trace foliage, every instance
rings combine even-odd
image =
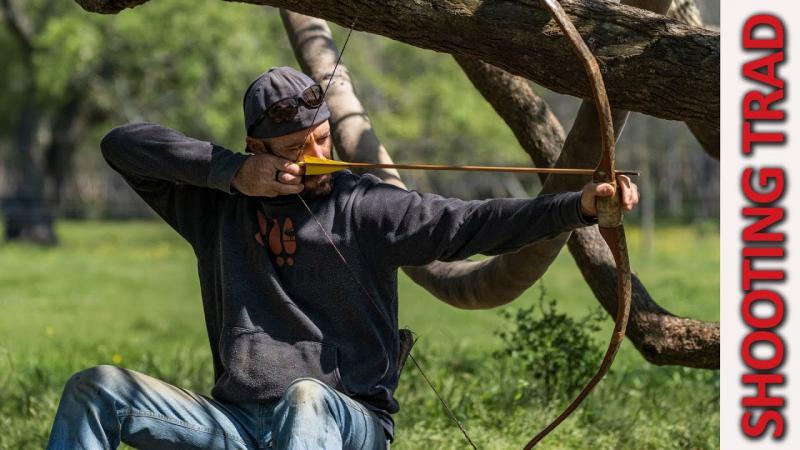
[[[356,32],[342,61],[349,66],[359,96],[369,111],[379,135],[396,160],[409,162],[420,161],[457,164],[474,163],[481,161],[525,164],[531,161],[521,150],[510,130],[475,89],[450,55],[423,50],[377,36]]]
[[[0,398],[0,449],[19,450],[43,448],[64,383],[73,372],[98,364],[115,364],[154,375],[185,388],[208,394],[213,380],[211,358],[203,320],[195,262],[191,248],[162,222],[62,222],[58,227],[64,243],[54,250],[19,244],[4,245],[0,266]],[[526,369],[515,368],[518,359],[492,357],[504,344],[492,331],[510,324],[494,311],[457,310],[436,300],[405,277],[399,277],[400,323],[416,331],[420,339],[413,353],[482,449],[516,448],[560,412],[566,400],[540,397],[531,389],[521,396],[519,387],[538,383]],[[548,439],[547,449],[593,448],[598,449],[713,449],[719,447],[719,377],[718,372],[648,365],[627,342],[618,355],[612,372],[574,415]],[[712,320],[719,318],[718,235],[710,232],[702,237],[687,227],[673,227],[659,231],[653,258],[632,255],[639,273],[661,304],[675,313]],[[402,410],[396,415],[397,437],[393,449],[448,449],[465,447],[462,437],[410,362],[402,375],[397,393]],[[554,314],[566,314],[578,323],[596,303],[567,253],[559,257],[546,276],[548,291],[558,300]],[[513,304],[503,308],[514,316],[516,309],[537,305],[535,320],[541,319],[541,292],[530,290]],[[678,274],[665,269],[684,263],[686,252],[693,252],[689,278],[683,273],[678,294],[672,289]],[[594,338],[605,343],[610,320]],[[628,229],[633,248],[640,233],[634,226]]]
[[[602,329],[600,325],[606,318],[604,311],[598,307],[591,313],[579,319],[575,319],[566,314],[557,312],[555,299],[546,300],[546,291],[543,283],[539,283],[540,296],[537,304],[513,310],[504,310],[500,313],[510,324],[497,333],[503,343],[503,348],[495,353],[495,357],[513,360],[512,366],[531,379],[520,386],[518,396],[533,395],[540,397],[570,399],[595,372],[597,364],[597,356],[601,354],[601,347],[594,335]]]
[[[272,65],[296,65],[276,9],[210,0],[177,0],[169,2],[153,2],[114,16],[87,14],[72,2],[54,3],[50,10],[39,7],[39,1],[19,5],[20,12],[36,25],[33,81],[37,87],[40,103],[45,110],[57,107],[73,88],[84,92],[84,100],[102,109],[108,117],[88,132],[82,146],[95,149],[98,138],[109,126],[131,120],[154,121],[235,149],[242,148],[244,133],[241,117],[241,99],[248,82]],[[405,159],[466,161],[478,151],[490,156],[499,152],[510,158],[522,158],[509,130],[487,105],[448,55],[438,54],[363,33],[355,33],[343,62],[351,67],[356,84],[384,140]],[[0,110],[11,111],[28,88],[20,71],[21,55],[6,29],[0,27],[0,47],[10,60],[1,70],[14,80],[0,96]],[[343,42],[343,29],[334,26],[338,43]]]
[[[241,99],[248,82],[270,66],[291,61],[291,55],[277,15],[270,9],[230,5],[208,0],[203,2],[180,0],[171,2],[157,2],[114,16],[101,16],[83,13],[75,4],[66,14],[49,16],[37,38],[36,75],[43,100],[62,97],[69,86],[86,91],[87,99],[105,110],[109,117],[106,123],[98,124],[92,135],[103,132],[109,125],[132,120],[144,120],[160,122],[201,138],[212,138],[221,143],[240,147],[244,133],[241,123]]]

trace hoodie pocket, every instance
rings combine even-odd
[[[280,398],[291,383],[298,378],[308,377],[316,379],[335,389],[346,393],[340,374],[338,364],[338,352],[335,346],[319,342],[290,339],[267,334],[261,331],[237,327],[231,327],[223,331],[220,348],[220,354],[225,373],[218,382],[216,388],[224,391],[224,397],[240,401],[271,401]]]

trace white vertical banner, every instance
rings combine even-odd
[[[722,331],[721,366],[721,449],[800,449],[800,373],[794,350],[800,334],[799,306],[800,284],[796,271],[800,273],[800,224],[797,217],[800,212],[797,187],[800,182],[800,122],[797,118],[800,110],[793,83],[800,81],[793,55],[800,29],[800,5],[792,1],[725,0],[721,5],[721,265],[721,309]]]

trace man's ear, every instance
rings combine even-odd
[[[246,139],[247,149],[252,153],[265,153],[267,149],[265,147],[263,141],[247,136]]]

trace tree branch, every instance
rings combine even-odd
[[[632,308],[627,336],[646,359],[653,364],[719,369],[719,324],[674,316],[656,303],[638,278],[633,274],[633,291]],[[541,100],[526,85],[525,80],[469,58],[456,58],[459,63],[477,88],[512,129],[525,150],[539,166],[549,165],[558,153],[558,139],[536,140],[549,134],[561,135],[560,128],[546,120],[537,129],[524,119],[532,119],[519,111],[527,103],[532,111],[541,110]],[[574,231],[567,244],[585,279],[597,298],[613,318],[616,314],[617,294],[614,284],[608,281],[616,279],[616,268],[611,254],[596,228],[590,227]],[[561,160],[569,160],[568,165],[578,168],[591,163],[599,152],[599,134],[596,110],[592,102],[584,101],[562,152]],[[582,180],[561,177],[556,190],[574,190],[580,187]],[[663,12],[670,2],[663,0],[639,0],[639,6],[647,6]],[[614,122],[616,129],[621,127],[627,115],[626,111],[614,110]],[[505,282],[514,285],[519,284],[521,280],[517,278]],[[552,177],[547,183],[552,188],[556,178]],[[519,260],[520,265],[533,263]]]
[[[553,238],[533,243],[516,252],[495,256],[478,261],[435,262],[423,268],[405,268],[405,272],[418,284],[443,301],[457,307],[467,309],[484,309],[496,307],[510,302],[517,298],[545,273],[567,241],[570,233],[563,233]],[[573,150],[565,150],[559,160],[559,152],[564,142],[564,130],[544,100],[537,96],[526,79],[512,76],[500,69],[465,56],[456,56],[456,60],[476,87],[502,117],[508,121],[511,128],[523,148],[529,149],[535,164],[540,167],[571,167],[569,157]],[[558,190],[554,182],[565,177],[548,177],[541,175],[544,187],[542,192],[554,192]]]
[[[358,18],[357,29],[385,36],[420,47],[449,53],[468,55],[534,81],[554,91],[584,98],[591,97],[588,81],[578,60],[564,57],[572,52],[546,11],[535,2],[523,1],[484,2],[441,0],[353,0],[349,2],[334,0],[245,0],[249,3],[270,5],[329,20],[348,27]],[[719,33],[688,26],[663,16],[612,2],[563,0],[563,6],[598,58],[613,107],[637,111],[662,118],[701,123],[713,129],[719,129]],[[146,0],[75,0],[85,8],[99,12],[113,12],[141,3]]]
[[[640,280],[633,275],[633,304],[627,335],[634,345],[649,362],[659,365],[675,365],[715,369],[719,367],[719,324],[674,316],[656,303]],[[616,270],[612,256],[595,227],[574,230],[568,242],[569,249],[588,284],[598,300],[613,317],[616,313],[617,295],[614,285]],[[589,102],[584,102],[562,153],[562,159],[569,159],[568,165],[577,167],[584,166],[595,159],[599,140],[595,107]],[[500,75],[497,68],[483,68],[494,73],[492,77],[475,76],[476,69],[466,64],[462,65],[472,81],[519,136],[525,133],[522,123],[502,105],[507,105],[509,95],[504,86],[512,85],[515,77],[519,83],[525,81],[506,73],[506,81],[496,82]],[[506,274],[510,279],[502,282],[518,286],[521,281],[519,275],[525,273],[518,266],[528,267],[528,271],[541,270],[517,254],[517,273]],[[530,155],[535,160],[550,160],[558,149],[541,147]],[[563,177],[557,190],[575,190],[585,181]],[[622,123],[627,112],[614,110],[614,120],[617,127]],[[520,92],[516,91],[510,96],[519,98]],[[584,155],[576,154],[576,150],[584,150]],[[531,103],[536,103],[537,99],[531,97]],[[521,142],[532,139],[522,137]],[[505,258],[510,256],[504,255],[496,258]]]
[[[326,95],[326,99],[331,113],[331,124],[336,152],[342,160],[392,164],[393,161],[373,130],[367,112],[356,96],[347,67],[340,62]],[[280,14],[295,56],[302,69],[322,86],[327,86],[339,54],[332,37],[330,29],[325,21],[285,10],[281,10]],[[406,189],[396,169],[375,169],[368,171],[389,183]]]
[[[704,27],[703,21],[698,8],[696,5],[695,0],[673,0],[672,4],[667,12],[667,16],[694,27]]]
[[[704,123],[696,122],[687,122],[687,126],[696,138],[708,155],[717,160],[720,160],[720,128],[706,127]],[[667,14],[667,16],[675,19],[692,26],[699,27],[704,27],[702,18],[694,0],[674,0]]]

